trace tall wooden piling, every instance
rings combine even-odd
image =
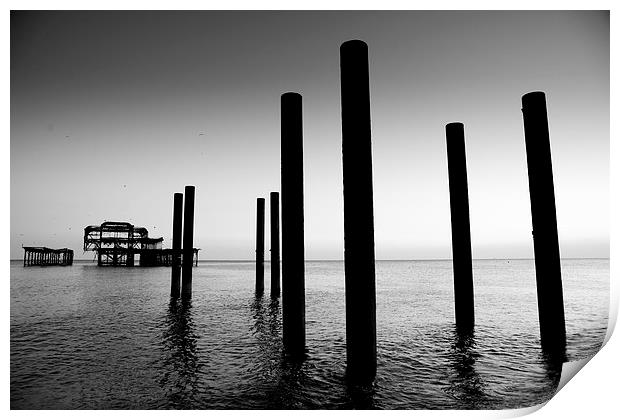
[[[524,124],[533,232],[539,319],[542,349],[548,352],[556,354],[565,352],[566,338],[562,284],[553,177],[545,94],[541,92],[532,92],[522,96],[522,107]]]
[[[183,221],[183,242],[182,277],[182,289],[181,291],[182,297],[187,298],[191,297],[192,293],[192,276],[193,258],[194,254],[193,249],[194,208],[195,194],[195,186],[185,186],[185,199]]]
[[[279,212],[279,192],[270,192],[270,233],[271,255],[271,296],[274,297],[280,296],[280,243]]]
[[[281,95],[281,190],[282,212],[282,293],[283,327],[283,342],[286,352],[294,356],[302,356],[305,352],[305,291],[304,254],[304,221],[303,198],[303,137],[302,114],[302,97],[297,93],[289,92]]]
[[[255,288],[257,294],[262,294],[264,290],[264,242],[265,234],[264,230],[265,222],[265,198],[257,198],[256,217],[256,283]]]
[[[452,237],[452,253],[454,280],[455,308],[455,317],[457,330],[466,333],[473,330],[475,321],[474,308],[474,294],[472,268],[472,259],[468,194],[465,141],[463,124],[459,122],[446,124],[446,135],[451,215]]]
[[[171,280],[171,298],[179,297],[181,292],[181,255],[182,233],[183,193],[175,193],[173,200],[173,222],[172,245],[173,253],[172,257]]]
[[[342,135],[344,214],[344,237],[347,363],[347,376],[351,379],[364,382],[372,381],[376,374],[376,307],[372,168],[370,101],[368,53],[368,46],[361,40],[352,40],[342,44],[340,48],[342,125]]]

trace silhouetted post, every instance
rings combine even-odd
[[[474,330],[474,295],[473,282],[469,208],[468,199],[468,188],[464,128],[462,123],[456,122],[446,125],[446,135],[450,199],[452,235],[452,249],[454,282],[456,327],[458,331],[465,333]]]
[[[541,92],[531,92],[522,97],[523,114],[532,219],[540,331],[543,350],[554,353],[563,353],[566,345],[566,336],[559,247],[551,156],[545,94]]]
[[[276,297],[280,295],[280,241],[279,234],[280,236],[279,221],[279,192],[270,192],[270,220],[271,266],[271,296]]]
[[[368,382],[374,379],[376,372],[376,308],[372,167],[370,103],[368,47],[363,41],[353,40],[343,43],[340,48],[341,70],[342,134],[344,214],[344,239],[347,363],[347,376],[357,381]]]
[[[175,193],[173,201],[173,221],[172,244],[172,251],[173,249],[172,257],[171,280],[171,298],[179,297],[181,292],[181,255],[182,233],[183,193]]]
[[[281,95],[281,189],[282,211],[282,277],[283,343],[287,352],[292,355],[301,356],[305,353],[305,309],[304,236],[303,191],[303,137],[302,114],[302,96],[296,93],[289,92]]]
[[[194,216],[195,186],[185,186],[185,197],[183,222],[183,248],[182,271],[182,297],[187,298],[191,297],[192,291],[192,278],[193,256],[193,238]]]
[[[256,225],[256,294],[262,294],[264,290],[264,245],[265,203],[265,198],[257,198]]]

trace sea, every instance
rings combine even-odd
[[[540,349],[534,260],[473,260],[476,326],[472,335],[465,337],[455,332],[452,262],[448,260],[426,261],[376,261],[377,375],[374,383],[361,386],[349,382],[345,376],[346,360],[344,266],[343,261],[307,261],[305,266],[306,358],[292,360],[282,352],[282,300],[270,297],[270,265],[265,263],[265,294],[255,294],[255,265],[253,261],[201,261],[193,270],[193,298],[184,302],[170,298],[170,267],[126,268],[97,267],[93,261],[76,261],[69,267],[23,267],[21,260],[10,263],[10,408],[17,409],[501,409],[530,407],[547,401],[556,392],[562,365],[549,360]],[[609,259],[563,259],[562,271],[567,337],[567,361],[573,361],[594,355],[605,338],[609,311]]]

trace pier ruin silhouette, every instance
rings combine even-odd
[[[452,236],[452,256],[454,283],[455,307],[455,320],[457,329],[465,333],[471,331],[474,327],[474,292],[473,283],[469,207],[468,190],[464,131],[464,127],[462,123],[455,122],[446,125],[446,135],[450,197]]]
[[[566,334],[559,246],[551,154],[545,93],[536,91],[522,96],[522,108],[526,150],[532,222],[532,230],[535,260],[537,296],[541,343],[544,351],[562,358],[566,345]]]
[[[181,290],[181,270],[182,258],[181,254],[182,236],[182,225],[183,203],[183,193],[175,193],[173,200],[173,221],[172,246],[173,254],[171,276],[171,297],[179,297]]]
[[[195,191],[195,186],[185,186],[184,195],[185,200],[184,205],[183,226],[182,277],[181,296],[186,299],[191,298],[192,292],[192,253],[193,247],[194,213]]]
[[[344,246],[345,280],[347,369],[348,378],[368,383],[374,379],[376,372],[376,308],[374,234],[370,102],[368,47],[363,41],[353,40],[341,44],[340,51],[342,126],[343,195],[344,201]]]
[[[55,249],[44,247],[31,247],[23,246],[24,251],[23,264],[24,267],[33,266],[69,266],[73,264],[73,250],[67,248]]]
[[[265,198],[257,198],[256,217],[256,279],[255,290],[257,295],[263,294],[264,289],[264,253],[265,231]]]
[[[87,226],[84,230],[84,251],[95,251],[97,258],[98,266],[123,267],[134,267],[136,256],[138,256],[140,267],[165,266],[172,266],[174,250],[162,248],[163,238],[151,238],[147,228],[135,226],[128,222],[121,222],[109,221],[101,224]],[[199,248],[193,248],[188,253],[187,260],[190,265],[197,264]]]
[[[271,297],[280,297],[280,226],[279,204],[280,196],[279,192],[270,192],[270,238],[271,250],[270,248],[271,256]]]
[[[283,342],[285,350],[292,356],[299,357],[305,355],[305,279],[304,226],[303,178],[303,137],[302,114],[302,98],[300,94],[292,92],[281,95],[281,195],[282,229],[282,301],[283,323]]]

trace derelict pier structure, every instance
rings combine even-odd
[[[98,266],[119,266],[134,267],[137,254],[139,257],[139,266],[172,266],[174,253],[173,249],[162,249],[163,238],[149,238],[147,228],[135,226],[127,222],[105,222],[98,226],[94,225],[88,226],[84,229],[84,251],[94,251],[97,255]],[[198,265],[198,249],[193,247],[193,264]]]

